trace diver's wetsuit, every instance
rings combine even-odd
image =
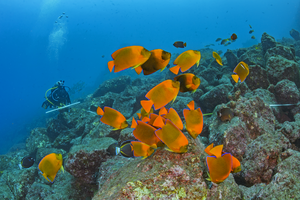
[[[68,93],[65,88],[67,87],[65,86],[56,86],[52,88],[51,91],[50,95],[46,98],[49,100],[44,101],[42,105],[43,108],[47,109],[48,107],[52,108],[61,107],[71,103],[71,101]]]

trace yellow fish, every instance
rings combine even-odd
[[[182,73],[183,72],[184,72],[191,68],[192,66],[196,64],[198,68],[201,57],[201,55],[200,51],[192,50],[188,50],[179,55],[176,59],[173,64],[177,66],[173,66],[175,67],[170,68],[170,71],[177,75],[179,71],[180,68]]]
[[[232,170],[232,158],[231,154],[227,153],[222,154],[223,145],[220,145],[213,148],[209,151],[209,154],[213,156],[208,156],[206,159],[207,166],[209,171],[209,180],[215,183],[220,183],[224,181],[229,175]]]
[[[173,102],[176,98],[179,91],[180,86],[180,82],[171,80],[165,80],[153,88],[146,94],[146,98],[150,100],[143,100],[142,99],[141,104],[144,110],[148,113],[151,111],[152,105],[154,105],[155,110],[159,109],[163,107],[173,100]]]
[[[154,148],[153,148],[146,144],[138,141],[131,141],[133,151],[133,155],[136,157],[138,157],[142,156],[143,158],[144,159],[153,154],[154,152]]]
[[[199,108],[195,110],[194,107],[194,101],[192,101],[186,105],[190,108],[189,109],[185,109],[184,108],[183,113],[186,123],[186,128],[188,132],[194,139],[202,132],[203,126],[203,115],[201,109]]]
[[[241,171],[241,165],[238,159],[231,155],[232,157],[232,171],[230,172],[236,173],[240,171]],[[213,146],[214,144],[213,143],[209,145],[205,150],[206,153],[210,156],[215,156],[209,151],[214,148]],[[222,154],[226,154],[227,152],[222,151]],[[220,149],[220,146],[219,147]]]
[[[133,131],[133,136],[134,134],[135,138],[144,143],[150,146],[155,149],[160,146],[162,146],[162,143],[159,139],[155,134],[156,128],[142,121],[138,121],[136,127]]]
[[[223,66],[221,57],[220,57],[218,53],[214,52],[213,51],[213,56],[218,64],[222,66]]]
[[[110,126],[114,127],[113,131],[114,130],[123,129],[127,127],[128,126],[128,122],[127,122],[125,117],[118,111],[112,108],[108,107],[104,107],[104,112],[99,106],[97,109],[97,113],[98,115],[102,115],[102,117],[100,120],[101,122]]]
[[[236,74],[231,75],[234,81],[237,83],[240,78],[241,83],[242,82],[245,80],[249,73],[249,68],[247,64],[245,62],[241,61],[235,68],[233,72]]]
[[[144,75],[149,75],[159,70],[162,71],[163,71],[168,64],[170,60],[172,54],[161,49],[154,49],[156,50],[151,50],[151,55],[147,61],[143,64],[142,65],[135,68],[135,71],[139,74],[140,74],[142,70]]]
[[[187,152],[188,142],[188,141],[185,135],[181,132],[179,128],[172,123],[168,118],[166,121],[166,124],[161,128],[156,130],[155,133],[160,140],[167,145],[168,149],[167,150],[178,153],[183,153]]]
[[[175,109],[171,108],[170,108],[167,113],[162,115],[162,117],[163,117],[172,121],[174,124],[175,125],[181,130],[183,129],[183,125],[182,121],[180,117],[176,111]]]
[[[51,153],[43,158],[40,162],[38,166],[39,169],[46,180],[52,183],[53,183],[55,178],[58,171],[61,170],[64,172],[64,169],[62,165],[63,161],[62,155],[61,154]]]
[[[135,68],[141,65],[146,62],[149,58],[151,54],[151,52],[141,46],[129,46],[120,49],[116,51],[111,55],[113,59],[113,61],[109,61],[107,65],[111,73],[114,67],[114,72],[118,72],[127,69],[131,67]]]

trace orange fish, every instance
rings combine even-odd
[[[234,32],[231,36],[231,40],[233,41],[237,39],[237,36]]]
[[[175,77],[174,80],[180,82],[180,92],[185,92],[190,91],[195,92],[199,86],[201,81],[200,80],[198,77],[191,73],[186,73]]]
[[[167,149],[167,150],[178,153],[183,153],[187,152],[188,142],[188,141],[185,135],[181,132],[179,128],[173,124],[170,120],[166,120],[166,124],[161,128],[156,130],[155,133],[160,140],[166,144],[169,149]]]
[[[173,46],[175,46],[177,48],[182,48],[186,47],[186,43],[185,43],[181,41],[178,41],[174,43]]]
[[[222,66],[223,66],[221,57],[220,57],[218,53],[214,52],[213,51],[213,56],[218,64]]]
[[[180,68],[182,73],[183,72],[184,72],[191,68],[192,66],[196,64],[198,68],[201,57],[201,56],[200,52],[195,50],[189,50],[180,54],[176,59],[173,64],[177,66],[173,66],[175,67],[170,68],[170,71],[177,75],[179,71]]]
[[[147,113],[142,107],[141,109],[141,113],[137,113],[137,114],[140,120],[141,118],[143,121],[143,118],[147,117],[148,118],[151,112],[152,113],[153,113],[153,109],[151,108],[150,112]]]
[[[151,50],[151,55],[147,61],[143,64],[142,65],[135,68],[135,71],[139,74],[140,74],[142,70],[144,75],[149,75],[159,70],[163,71],[168,64],[170,60],[172,54],[161,49],[154,49],[156,50]]]
[[[173,122],[175,126],[176,125],[181,131],[183,129],[183,125],[182,121],[180,117],[176,111],[175,109],[171,108],[168,111],[168,113],[163,115],[162,116],[167,119],[171,120],[172,124]]]
[[[203,115],[201,109],[199,108],[196,110],[194,110],[194,101],[192,101],[186,105],[190,108],[189,109],[185,109],[184,108],[183,113],[186,123],[186,128],[188,132],[194,139],[202,132],[203,126]]]
[[[143,160],[144,159],[153,154],[154,152],[154,148],[153,148],[146,144],[138,141],[131,141],[132,146],[133,150],[133,154],[136,158],[137,157],[143,156]]]
[[[245,80],[249,73],[249,68],[247,64],[245,62],[241,61],[235,68],[233,72],[236,74],[231,75],[234,81],[237,83],[240,78],[241,83],[242,82]]]
[[[141,46],[129,46],[120,49],[116,51],[111,55],[113,59],[113,61],[109,61],[108,64],[109,71],[112,72],[114,66],[114,72],[118,72],[127,69],[131,67],[137,67],[141,65],[146,62],[149,58],[151,54],[148,50]]]
[[[52,153],[50,154],[49,154],[42,159],[39,164],[38,167],[41,172],[41,173],[46,180],[52,183],[53,183],[55,178],[58,171],[61,170],[64,172],[64,169],[62,163],[63,163],[63,159],[61,154]]]
[[[180,83],[181,82],[170,80],[165,80],[153,88],[146,94],[146,98],[150,100],[142,100],[141,103],[142,106],[147,113],[149,113],[152,107],[153,104],[155,109],[155,110],[159,109],[163,107],[173,100],[173,102],[176,98],[179,91]]]
[[[241,165],[238,159],[231,155],[232,157],[232,171],[230,172],[236,173],[240,171],[241,171]],[[213,154],[209,151],[214,148],[213,147],[214,144],[213,143],[211,144],[207,147],[206,147],[205,151],[208,155],[213,156]],[[228,153],[223,151],[222,150],[222,154]]]
[[[162,142],[159,139],[155,134],[156,128],[144,122],[138,120],[136,128],[133,130],[133,134],[135,137],[135,138],[144,143],[156,149],[157,147],[162,146]]]
[[[211,149],[209,152],[212,156],[208,156],[206,159],[207,166],[209,171],[209,180],[215,183],[220,183],[224,181],[229,175],[232,169],[232,158],[231,154],[228,153],[222,154],[223,145],[219,145]]]
[[[128,126],[128,122],[127,122],[125,117],[118,111],[112,108],[108,107],[104,107],[104,112],[99,106],[97,109],[97,114],[99,115],[103,115],[100,120],[101,122],[110,126],[114,127],[113,131],[114,130],[123,129],[127,127]]]

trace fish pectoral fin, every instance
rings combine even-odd
[[[193,84],[188,84],[187,83],[186,88],[190,88],[192,85]]]

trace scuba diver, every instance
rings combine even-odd
[[[64,86],[64,81],[60,80],[61,81],[57,81],[54,86],[46,91],[45,95],[46,101],[43,102],[42,107],[46,109],[49,107],[52,108],[57,108],[65,106],[68,104],[71,104],[70,98],[68,93],[65,88],[67,87],[70,91],[70,88],[66,86]],[[51,91],[51,93],[50,93],[47,98],[47,94],[50,89]]]

